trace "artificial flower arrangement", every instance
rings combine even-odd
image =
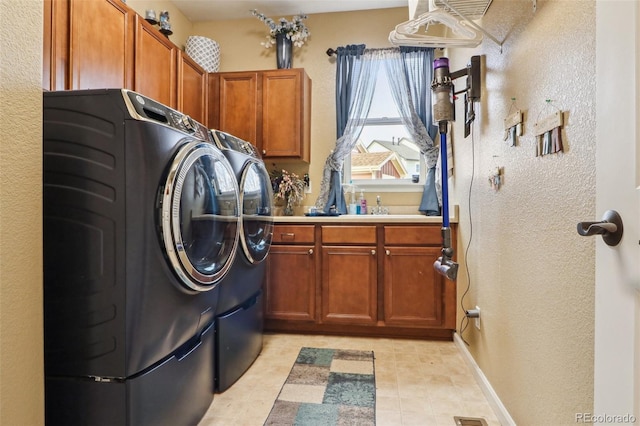
[[[279,172],[274,170],[271,174],[271,180],[275,201],[284,201],[285,214],[289,215],[293,215],[293,206],[298,204],[303,200],[304,196],[305,182],[297,174],[288,172],[289,171],[283,169]]]
[[[310,35],[310,32],[306,26],[302,21],[308,18],[304,14],[293,16],[292,21],[288,21],[284,18],[280,18],[277,24],[273,19],[272,19],[254,9],[250,12],[271,29],[269,35],[266,36],[267,41],[261,43],[265,48],[269,48],[275,44],[277,34],[285,34],[287,38],[291,40],[296,47],[301,47]]]

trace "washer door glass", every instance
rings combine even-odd
[[[242,174],[240,185],[242,204],[242,226],[241,241],[244,253],[250,263],[261,263],[267,256],[270,248],[273,232],[273,193],[269,174],[262,162],[249,162]]]
[[[176,155],[169,171],[162,195],[162,233],[167,256],[173,269],[179,277],[181,284],[192,290],[201,291],[211,290],[228,272],[234,259],[239,238],[240,222],[240,212],[239,190],[232,168],[221,152],[211,144],[194,141],[183,146]]]

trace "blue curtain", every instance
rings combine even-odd
[[[348,213],[343,191],[341,173],[343,169],[344,158],[351,152],[362,130],[363,121],[366,117],[370,108],[374,90],[379,63],[379,53],[375,50],[365,49],[365,45],[350,45],[345,47],[339,47],[337,51],[336,90],[336,105],[337,139],[335,148],[327,158],[324,168],[319,197],[316,202],[316,207],[326,213],[330,211],[331,206],[335,205],[337,212],[341,214]]]
[[[363,44],[358,45],[349,45],[345,47],[337,47],[336,76],[336,114],[337,130],[336,139],[340,138],[344,133],[349,116],[349,111],[353,97],[354,81],[354,77],[356,74],[356,61],[364,52],[366,46]]]
[[[356,74],[356,61],[364,52],[366,46],[363,44],[358,45],[349,45],[337,48],[336,93],[336,140],[343,136],[349,117],[349,110],[353,99],[354,81]],[[327,214],[332,205],[336,205],[336,211],[341,214],[347,213],[347,209],[344,194],[342,188],[342,182],[341,171],[332,169],[329,184],[329,193],[328,198],[324,206],[323,211]]]

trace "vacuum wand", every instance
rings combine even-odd
[[[452,281],[456,281],[459,264],[452,260],[454,252],[451,243],[448,192],[447,136],[449,122],[453,120],[453,85],[449,69],[448,58],[439,58],[434,61],[434,78],[431,85],[433,96],[433,121],[438,124],[440,137],[441,180],[442,188],[442,226],[441,230],[443,243],[442,254],[434,263],[434,269],[439,273]]]

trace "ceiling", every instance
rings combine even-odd
[[[281,17],[288,17],[299,14],[311,14],[333,12],[338,12],[399,7],[408,7],[408,0],[295,0],[170,0],[191,22],[223,20],[248,18],[252,16],[250,12],[253,8],[276,20]]]

